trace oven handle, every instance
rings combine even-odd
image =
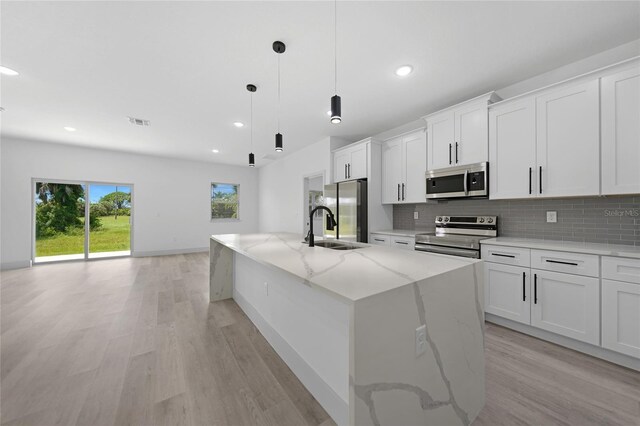
[[[459,249],[451,247],[440,246],[436,246],[421,244],[415,244],[415,250],[418,251],[429,252],[433,253],[442,254],[452,255],[470,258],[480,258],[479,250],[463,249]]]
[[[468,177],[468,170],[465,170],[464,176],[464,180],[463,184],[464,192],[465,195],[468,195],[468,186],[467,188],[468,182],[467,183]]]

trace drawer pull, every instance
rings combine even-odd
[[[523,273],[522,288],[523,294],[522,298],[523,302],[526,301],[526,274],[524,271]]]
[[[549,263],[563,264],[565,265],[578,266],[578,263],[561,261],[552,260],[546,259],[545,261]]]
[[[537,274],[534,274],[534,304],[537,304]]]
[[[504,257],[511,258],[515,258],[515,255],[511,255],[495,253],[491,253],[492,256]]]
[[[394,243],[399,244],[408,245],[408,242],[399,241],[395,241]]]
[[[385,242],[385,240],[383,239],[374,238],[375,241],[381,242]]]

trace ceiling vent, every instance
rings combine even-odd
[[[131,117],[129,115],[128,119],[131,124],[139,126],[150,126],[150,122],[151,121],[133,117]]]

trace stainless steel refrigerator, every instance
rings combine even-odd
[[[337,220],[337,225],[333,231],[327,230],[327,215],[325,214],[323,222],[324,236],[325,239],[337,239],[356,242],[368,242],[368,236],[367,189],[367,183],[366,179],[349,181],[324,186],[324,203],[334,214]]]

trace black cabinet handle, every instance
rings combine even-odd
[[[578,266],[578,263],[561,261],[552,260],[546,259],[545,261],[549,263],[563,264],[565,265]]]
[[[458,142],[456,142],[455,145],[455,162],[457,165],[458,161]]]
[[[374,238],[375,241],[384,242],[386,241],[383,239]]]
[[[449,164],[452,164],[452,144],[449,144]]]
[[[351,176],[351,165],[352,164],[348,163],[348,178],[352,177]]]
[[[408,242],[399,241],[395,241],[396,244],[408,245]]]
[[[542,166],[539,166],[539,193],[542,194]]]
[[[345,164],[344,177],[346,180],[347,178],[347,164]]]
[[[510,255],[495,253],[491,253],[492,256],[504,257],[511,258],[515,258],[515,255]]]
[[[400,200],[400,184],[398,184],[398,190],[397,195],[398,193],[397,198],[399,202]]]
[[[526,274],[527,273],[523,272],[522,287],[522,298],[523,302],[526,301]]]
[[[537,274],[534,274],[534,304],[537,304]]]
[[[532,194],[532,169],[533,168],[529,167],[529,194]]]
[[[404,202],[405,198],[405,185],[406,184],[402,183],[402,199]]]

